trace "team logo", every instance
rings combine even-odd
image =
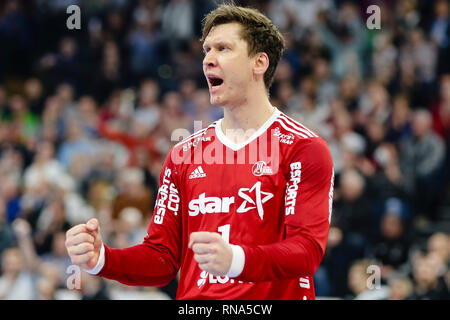
[[[255,163],[252,168],[252,173],[256,176],[260,176],[266,174],[273,174],[272,168],[271,167],[267,165],[265,161],[259,161]]]

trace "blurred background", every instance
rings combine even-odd
[[[193,132],[194,121],[201,121],[203,127],[222,117],[222,111],[211,106],[201,66],[203,55],[199,40],[202,16],[217,6],[215,1],[99,0],[2,0],[0,8],[0,299],[175,299],[177,279],[164,288],[135,288],[82,273],[80,289],[68,290],[70,263],[64,244],[66,230],[93,217],[99,218],[103,239],[109,245],[120,249],[141,242],[152,214],[161,166],[169,150],[176,142],[171,136],[174,129],[183,128]],[[336,177],[333,214],[325,257],[314,278],[318,299],[449,299],[450,225],[450,6],[447,0],[422,1],[416,0],[354,1],[331,0],[234,1],[258,8],[272,19],[286,37],[287,48],[277,70],[271,92],[271,102],[281,110],[314,130],[327,140],[333,157]],[[81,30],[68,30],[66,9],[71,3],[81,7]],[[368,30],[366,8],[374,3],[381,8],[381,29]],[[371,280],[373,265],[379,270],[380,282]]]

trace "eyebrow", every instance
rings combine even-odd
[[[212,43],[208,43],[204,42],[202,48],[203,46],[203,50],[206,50],[207,47],[220,46],[232,46],[232,42],[228,40],[219,40],[215,42],[213,40]]]

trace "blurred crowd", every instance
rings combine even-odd
[[[209,0],[133,0],[51,0],[5,0],[0,3],[0,218],[0,299],[175,299],[177,279],[162,288],[136,288],[91,276],[72,267],[65,248],[65,232],[72,226],[94,217],[99,218],[103,240],[110,246],[121,248],[141,242],[153,212],[161,166],[169,150],[187,132],[192,133],[222,117],[222,110],[211,105],[201,66],[203,55],[199,40],[202,17],[218,4]],[[287,48],[277,70],[270,94],[272,104],[315,131],[327,140],[333,157],[335,173],[335,193],[328,244],[323,261],[315,276],[317,298],[370,299],[450,299],[450,5],[448,0],[421,1],[417,0],[352,1],[346,0],[266,0],[234,2],[258,8],[271,18],[285,36]],[[71,3],[81,7],[81,29],[68,30],[66,9]],[[367,7],[374,4],[380,7],[381,29],[367,29]]]

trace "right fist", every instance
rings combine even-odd
[[[97,219],[94,218],[89,220],[86,224],[80,224],[73,227],[67,231],[65,244],[69,255],[73,264],[77,265],[84,269],[91,269],[95,267],[99,259],[102,243],[102,239],[101,239],[99,223]]]

